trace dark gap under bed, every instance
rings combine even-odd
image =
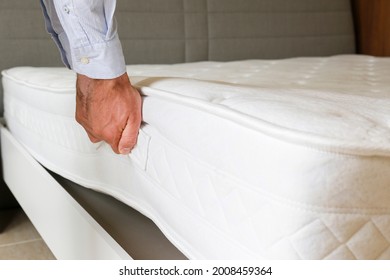
[[[108,195],[83,187],[49,170],[47,170],[55,179],[108,233],[134,260],[180,260],[187,259],[164,235],[156,225],[148,218],[129,206]]]

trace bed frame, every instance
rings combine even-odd
[[[337,54],[355,53],[355,40],[350,0],[141,0],[118,0],[117,13],[120,35],[127,64],[175,63],[208,60],[223,61],[249,59],[272,59],[301,56],[325,56]],[[3,164],[4,181],[57,258],[64,259],[186,259],[183,255],[173,246],[150,220],[129,207],[106,195],[88,190],[49,171],[37,162],[15,139],[4,124],[1,128],[1,149]],[[58,51],[44,30],[43,20],[38,1],[4,0],[0,2],[0,70],[16,66],[61,66]]]

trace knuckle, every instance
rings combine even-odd
[[[101,128],[92,127],[91,130],[95,136],[96,135],[99,136],[101,138],[105,139],[105,135],[104,130],[100,129]]]
[[[104,131],[101,135],[101,137],[103,140],[111,145],[114,144],[115,140],[115,138],[112,134],[105,132]]]
[[[101,138],[105,141],[111,145],[117,145],[119,141],[120,137],[120,133],[118,133],[110,129],[106,129],[101,132]]]
[[[91,138],[90,136],[90,141],[93,143],[97,143],[101,141],[96,138],[92,136]]]
[[[76,121],[80,124],[82,124],[82,116],[81,118],[80,114],[76,113],[75,118]]]

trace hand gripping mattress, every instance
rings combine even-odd
[[[299,58],[280,60],[255,60],[220,63],[216,62],[205,62],[171,65],[149,65],[127,66],[132,81],[144,95],[143,112],[144,124],[140,132],[137,146],[130,156],[115,155],[106,144],[91,144],[83,130],[74,120],[75,74],[63,68],[14,68],[3,72],[6,123],[12,133],[30,152],[44,166],[86,187],[107,193],[137,209],[153,220],[173,243],[191,259],[390,259],[390,59],[352,55],[321,58]]]

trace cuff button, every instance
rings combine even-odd
[[[85,65],[88,64],[90,63],[88,62],[90,62],[88,57],[82,57],[80,61],[81,63]]]

